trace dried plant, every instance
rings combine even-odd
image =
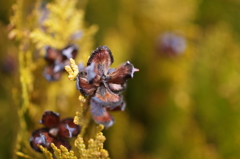
[[[26,11],[24,0],[19,0],[13,7],[14,15],[11,17],[9,37],[17,42],[18,48],[19,63],[21,90],[21,105],[18,109],[19,120],[20,124],[17,141],[16,154],[24,158],[42,158],[43,156],[35,151],[42,152],[49,159],[76,159],[99,158],[104,159],[109,158],[108,151],[104,149],[103,144],[106,139],[101,131],[113,125],[115,119],[107,112],[117,110],[123,111],[125,107],[123,96],[119,94],[126,88],[126,80],[133,77],[133,72],[138,71],[129,61],[117,69],[110,69],[110,66],[113,62],[113,56],[110,50],[107,46],[102,46],[97,48],[88,60],[89,54],[93,44],[93,36],[97,29],[95,25],[86,28],[83,18],[85,12],[76,8],[77,0],[57,0],[42,6],[40,0],[36,3],[34,9]],[[36,126],[30,126],[29,122],[36,123],[39,112],[44,112],[40,123],[44,125],[44,129]],[[65,116],[71,114],[70,111],[77,112],[74,118],[67,118],[61,121],[58,114],[52,111],[62,112]],[[72,86],[64,74],[65,69],[69,73],[68,79],[72,81],[77,81],[77,90]],[[88,58],[87,67],[81,67],[74,62],[86,62]],[[38,72],[43,72],[43,74],[48,81],[59,81],[46,84],[46,80],[40,76]],[[77,136],[72,147],[67,138],[71,138]],[[75,92],[80,89],[79,103],[75,97]],[[90,134],[95,134],[95,139],[90,139],[85,137]],[[57,100],[64,98],[65,105],[61,107],[62,103]],[[37,85],[45,83],[44,88],[39,89]],[[87,86],[94,88],[89,95]],[[96,124],[93,124],[92,119],[99,125],[96,129]],[[70,109],[70,103],[75,103]],[[77,149],[69,150],[75,146]],[[31,137],[30,131],[33,132]],[[88,139],[87,143],[83,142]],[[44,64],[43,59],[47,65]]]

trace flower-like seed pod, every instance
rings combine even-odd
[[[180,35],[173,33],[166,32],[159,36],[156,42],[157,51],[161,53],[163,55],[179,55],[183,53],[186,49],[186,41],[184,37]]]
[[[120,93],[126,88],[126,82],[129,78],[133,78],[133,73],[139,71],[128,61],[116,69],[110,69],[111,64],[115,61],[110,50],[107,46],[99,46],[92,54],[89,59],[86,68],[78,74],[77,81],[77,88],[83,95],[87,96],[91,96],[91,102],[90,100],[91,108],[91,112],[94,120],[97,124],[102,124],[106,127],[110,127],[114,122],[113,117],[109,114],[107,110],[111,110],[115,109],[124,110],[125,106],[125,101],[124,103],[123,97]]]
[[[67,140],[67,138],[71,138],[77,136],[80,132],[80,126],[77,125],[73,123],[73,118],[67,118],[61,121],[60,120],[60,115],[51,111],[45,111],[40,122],[42,124],[46,127],[39,129],[38,129],[33,132],[31,137],[30,140],[30,144],[33,149],[39,152],[41,152],[40,147],[39,149],[38,145],[41,145],[51,151],[52,149],[50,145],[53,143],[59,148],[61,144],[62,145],[64,146],[68,149],[72,148],[71,147]]]
[[[50,131],[46,128],[36,129],[32,134],[32,137],[30,139],[30,144],[33,149],[39,152],[41,152],[40,147],[39,149],[38,145],[42,145],[44,147],[48,149],[52,149],[51,148],[50,144],[56,142],[53,140],[57,140],[50,136],[51,135],[47,132]]]
[[[80,129],[78,128],[76,124],[74,124],[73,119],[74,118],[67,118],[63,120],[62,121],[59,126],[59,136],[61,136],[67,138],[73,138],[71,137],[76,136],[80,133]]]
[[[61,50],[57,50],[51,47],[47,46],[46,49],[45,59],[47,63],[47,65],[44,70],[43,74],[46,79],[50,81],[60,80],[62,72],[64,72],[64,67],[70,63],[69,60],[71,58],[75,58],[77,54],[78,50],[76,46],[75,45],[71,45]]]

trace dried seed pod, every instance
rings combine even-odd
[[[90,101],[91,109],[91,113],[96,123],[105,125],[105,127],[110,127],[114,122],[113,117],[106,110],[119,110],[123,111],[125,107],[124,100],[123,102],[123,97],[120,93],[126,88],[126,82],[129,78],[133,78],[135,72],[140,71],[136,68],[128,61],[116,69],[109,68],[114,61],[111,50],[106,46],[99,46],[96,50],[92,52],[92,54],[89,59],[86,68],[81,71],[78,75],[76,79],[76,84],[77,88],[83,95],[87,96],[91,96],[91,103]]]
[[[157,51],[161,53],[163,55],[179,55],[183,53],[186,49],[186,41],[184,37],[180,35],[174,34],[176,33],[167,32],[162,34],[157,38],[156,45]]]
[[[51,148],[50,144],[55,142],[56,139],[50,136],[50,134],[48,132],[49,129],[45,128],[40,128],[42,129],[38,129],[33,132],[31,137],[30,140],[30,144],[33,149],[39,152],[41,152],[41,151],[38,145],[41,145],[49,150],[51,150]]]
[[[67,118],[62,121],[61,122],[59,126],[59,134],[58,134],[60,137],[71,138],[78,135],[80,131],[80,126],[75,124],[74,125],[73,118]]]
[[[47,65],[44,69],[43,74],[45,78],[49,81],[55,81],[60,79],[66,65],[70,64],[69,58],[70,59],[75,59],[78,52],[78,48],[74,45],[70,45],[65,48],[61,50],[58,50],[49,46],[46,47],[46,52],[44,57],[47,63]]]
[[[33,132],[31,137],[30,140],[30,144],[33,149],[39,152],[41,152],[39,145],[41,145],[51,151],[52,150],[51,145],[51,143],[54,143],[56,147],[60,148],[60,144],[61,145],[65,146],[69,151],[71,147],[67,139],[67,138],[71,138],[78,135],[80,132],[80,126],[77,125],[73,123],[73,118],[67,118],[63,120],[60,123],[60,115],[57,113],[50,111],[45,111],[42,116],[42,118],[39,122],[46,126],[45,128],[38,129]]]
[[[60,121],[60,118],[58,113],[55,113],[51,111],[45,111],[43,115],[42,114],[42,118],[39,122],[48,128],[53,128],[58,126]]]

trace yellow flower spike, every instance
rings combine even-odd
[[[78,99],[79,99],[80,102],[85,103],[86,102],[86,98],[81,94],[80,94]]]
[[[68,149],[65,147],[61,145],[60,144],[60,149],[63,154],[68,152]]]
[[[75,124],[83,127],[86,123],[86,119],[84,117],[83,110],[84,112],[83,108],[83,104],[80,104],[80,111],[77,111],[75,117],[74,118],[74,122]]]
[[[51,145],[51,146],[54,152],[54,158],[59,159],[77,159],[77,157],[75,156],[73,151],[67,151],[69,150],[65,147],[61,145],[59,150],[52,142]],[[47,159],[53,159],[52,154],[51,152],[50,152],[45,148],[40,145],[41,146],[39,146],[42,152],[43,152]]]
[[[52,153],[47,150],[47,149],[40,145],[39,147],[47,159],[53,159],[52,154]]]
[[[70,60],[70,66],[66,65],[68,66],[65,66],[65,70],[69,73],[68,79],[74,81],[75,81],[77,76],[79,72],[78,67],[75,62],[75,59],[74,61],[71,57]]]
[[[76,114],[76,116],[74,118],[74,123],[77,125],[81,125],[83,123],[81,121],[82,115],[83,114],[77,111]]]
[[[88,149],[95,147],[94,146],[94,140],[93,139],[89,139],[88,144]]]
[[[16,152],[17,156],[18,156],[28,159],[33,159],[33,158],[21,152]]]
[[[73,151],[67,151],[69,150],[65,147],[61,145],[60,147],[61,153],[61,157],[64,159],[77,159],[77,157],[75,156]]]
[[[80,103],[81,101],[80,106],[80,111],[78,111],[76,112],[76,116],[74,118],[74,123],[77,125],[84,126],[85,123],[86,125],[86,121],[83,114],[84,110],[83,105],[86,101],[85,97],[81,94],[80,93],[78,100],[79,98]],[[83,131],[83,128],[82,129]]]
[[[51,146],[54,151],[54,154],[57,159],[63,158],[61,156],[61,150],[56,147],[52,142],[51,145]]]
[[[97,140],[99,144],[100,142],[100,144],[104,142],[106,139],[105,135],[104,137],[103,134],[101,132],[97,134],[96,137],[96,142]]]
[[[99,125],[97,128],[97,133],[95,139],[91,139],[88,141],[88,145],[86,149],[86,145],[84,143],[83,138],[79,135],[75,141],[75,145],[78,149],[80,154],[80,159],[108,159],[108,157],[109,155],[107,150],[103,149],[103,144],[106,139],[102,132],[98,132],[104,129],[103,125]]]
[[[99,133],[104,129],[104,125],[101,124],[97,126],[97,133]]]
[[[109,155],[108,151],[104,149],[101,149],[101,152],[100,150],[102,158],[107,158],[108,159]]]
[[[85,157],[87,155],[86,146],[85,145],[82,137],[78,136],[74,143],[75,147],[77,147],[79,151],[79,153],[81,157],[79,158]]]

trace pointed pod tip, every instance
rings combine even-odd
[[[140,70],[136,68],[135,67],[133,71],[136,72],[140,71]]]

